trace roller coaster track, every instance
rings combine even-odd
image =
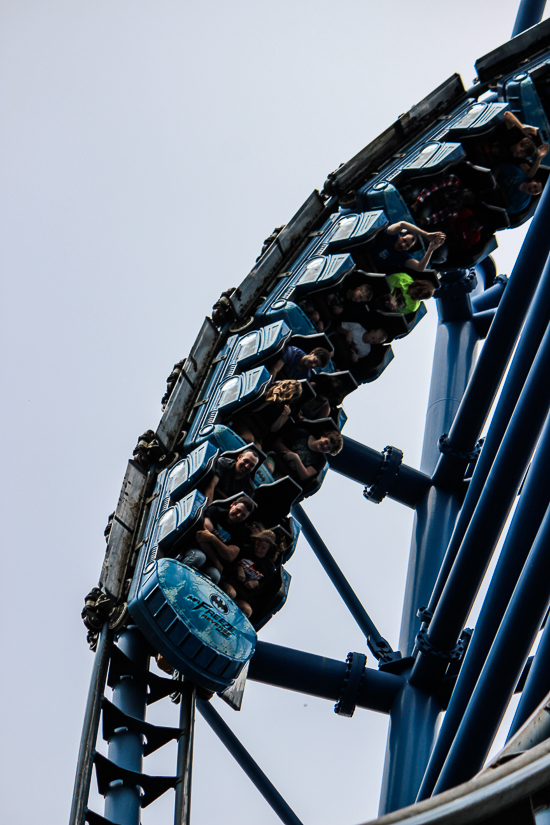
[[[361,629],[379,669],[367,668],[365,655],[353,652],[344,663],[258,641],[248,669],[248,679],[334,700],[339,714],[350,717],[358,707],[390,714],[391,725],[383,786],[380,823],[545,823],[550,802],[550,732],[546,723],[550,677],[550,632],[546,628],[534,657],[528,658],[550,604],[548,545],[550,537],[550,492],[547,474],[550,440],[548,369],[550,365],[550,270],[548,238],[550,187],[545,188],[508,284],[495,280],[486,247],[469,266],[441,267],[441,287],[436,296],[440,321],[421,472],[402,464],[400,451],[389,447],[381,454],[346,438],[343,453],[331,460],[331,469],[367,486],[366,497],[379,503],[386,495],[417,511],[399,652],[393,651],[372,622],[302,508],[294,503],[292,514]],[[149,557],[151,523],[161,515],[158,478],[205,440],[196,434],[198,420],[206,434],[215,418],[214,394],[237,345],[248,332],[285,317],[273,313],[300,286],[307,260],[348,254],[340,244],[344,223],[357,215],[373,215],[363,240],[370,241],[385,207],[378,199],[426,156],[436,172],[441,162],[421,148],[453,151],[479,115],[495,117],[507,102],[506,83],[518,83],[518,71],[538,82],[548,74],[550,20],[527,29],[541,9],[523,2],[513,40],[476,62],[478,82],[467,91],[456,74],[329,177],[322,192],[314,191],[290,221],[267,241],[255,266],[239,286],[224,293],[204,322],[190,353],[170,375],[164,411],[157,429],[142,436],[127,469],[118,504],[109,524],[107,550],[98,585],[88,597],[84,613],[95,661],[84,725],[70,825],[139,825],[141,810],[170,788],[175,788],[175,823],[189,822],[195,705],[282,820],[295,825],[300,821],[215,710],[203,688],[188,678],[163,678],[148,670],[151,649],[127,609]],[[463,627],[516,497],[520,496],[474,634]],[[178,741],[177,770],[171,778],[143,774],[142,758],[173,739]],[[522,693],[508,743],[488,767],[482,767],[513,692]],[[145,706],[173,694],[180,705],[179,727],[161,728],[145,721]],[[94,764],[99,790],[107,798],[104,817],[88,809],[88,799]],[[95,750],[100,720],[110,749],[108,759]],[[483,446],[478,441],[504,378]],[[224,697],[239,706],[239,679]],[[446,718],[438,735],[435,722],[444,709]],[[476,364],[475,343],[487,337]],[[113,689],[112,702],[105,697],[106,684]]]

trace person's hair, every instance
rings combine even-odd
[[[331,354],[325,349],[321,347],[318,347],[313,349],[310,353],[310,355],[314,355],[319,359],[321,367],[327,366],[331,359]]]
[[[277,539],[275,534],[272,530],[264,528],[262,524],[257,522],[252,525],[250,533],[251,537],[254,541],[257,540],[266,541],[274,547],[278,546],[277,545]]]
[[[254,502],[246,496],[240,496],[231,502],[229,510],[234,504],[238,504],[240,503],[244,504],[249,513],[249,514],[253,512],[255,508]]]
[[[408,295],[415,300],[419,300],[431,298],[436,290],[436,287],[430,282],[426,280],[415,280],[408,288]]]
[[[247,446],[246,448],[241,450],[236,457],[235,461],[237,462],[240,458],[248,453],[249,453],[256,458],[255,470],[261,462],[260,456],[256,450],[252,447]]]
[[[532,138],[528,137],[524,137],[519,141],[518,145],[521,149],[527,153],[527,157],[533,155],[536,151],[536,146]]]
[[[392,297],[396,297],[391,293],[387,293],[384,295],[382,295],[377,298],[373,305],[373,309],[376,311],[389,312],[395,312],[395,308],[391,306]]]
[[[373,333],[378,333],[379,340],[378,343],[384,343],[388,338],[388,333],[385,329],[381,328],[374,328],[369,330],[366,332]]]
[[[345,394],[344,391],[344,385],[339,379],[328,373],[320,373],[315,376],[315,391],[323,396],[333,404],[337,405],[341,404]]]
[[[334,456],[341,452],[344,444],[343,439],[340,433],[336,430],[329,430],[322,433],[320,437],[328,437],[331,447],[329,454]]]
[[[374,294],[372,288],[367,284],[362,284],[354,288],[351,292],[356,292],[360,291],[363,296],[363,302],[367,302],[371,300]]]
[[[296,380],[282,380],[272,385],[265,394],[265,401],[270,402],[280,401],[285,403],[299,398],[302,394],[302,385]]]

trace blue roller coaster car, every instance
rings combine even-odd
[[[199,572],[174,559],[163,558],[149,563],[140,577],[135,577],[128,605],[129,611],[139,628],[157,651],[185,676],[208,690],[222,691],[232,684],[253,654],[256,642],[256,633],[252,625],[235,603],[219,588]]]

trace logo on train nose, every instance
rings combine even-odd
[[[221,613],[226,614],[229,612],[229,608],[227,604],[223,598],[217,594],[213,593],[210,597],[210,601],[213,606]]]

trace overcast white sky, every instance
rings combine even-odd
[[[166,378],[174,362],[186,354],[219,292],[242,281],[274,226],[286,222],[324,177],[456,70],[470,86],[475,59],[510,37],[517,2],[398,0],[390,4],[367,0],[282,2],[141,0],[5,0],[3,5],[2,84],[3,109],[2,208],[4,290],[3,541],[2,601],[3,823],[57,825],[67,819],[92,658],[79,616],[84,596],[97,581],[104,552],[103,527],[117,500],[126,464],[139,433],[158,422]],[[337,717],[328,702],[249,683],[240,715],[215,704],[305,824],[357,823],[376,815],[387,725],[386,717],[359,710],[351,721]],[[383,634],[396,646],[413,513],[388,500],[378,507],[364,501],[360,487],[330,475],[319,495],[305,506]],[[437,313],[434,308],[409,338],[395,345],[396,359],[381,379],[349,398],[347,434],[379,450],[391,443],[404,450],[406,462],[418,467]],[[262,639],[343,660],[350,650],[364,651],[366,643],[303,541],[289,566],[293,578],[288,605],[261,633]],[[230,824],[279,821],[199,717],[195,750],[193,822]],[[162,825],[171,821],[172,792],[143,813],[143,825]],[[498,270],[509,273],[522,230],[499,239]],[[169,747],[146,761],[148,772],[173,773],[176,753]],[[176,709],[168,701],[152,708],[150,719],[175,725]]]

